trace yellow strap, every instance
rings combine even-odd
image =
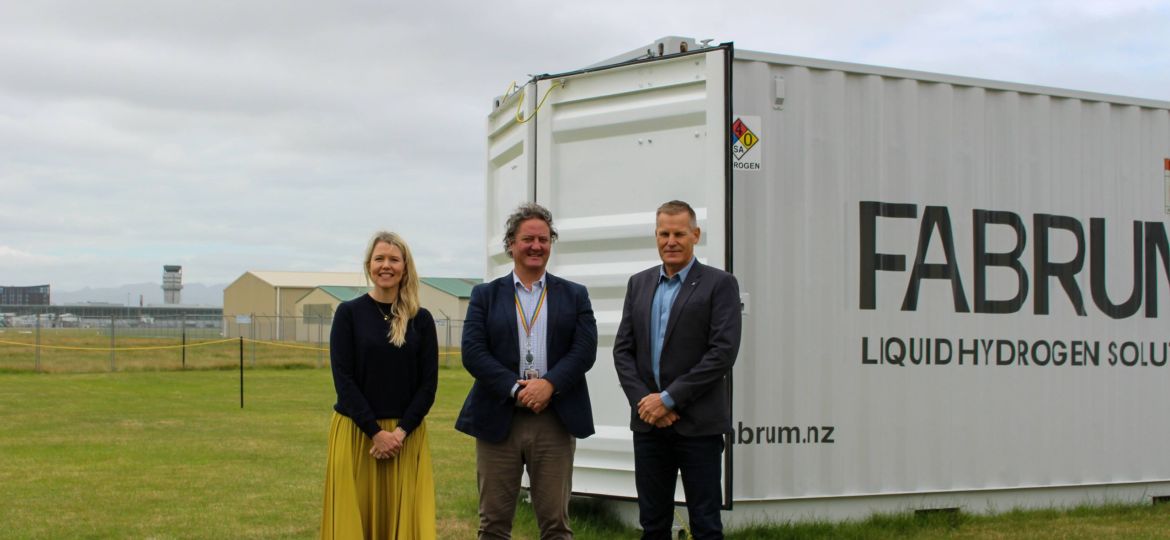
[[[538,317],[544,302],[547,291],[547,285],[542,290],[539,300],[531,320],[528,320],[517,293],[514,292],[514,298],[516,307],[518,312],[521,316],[521,321],[526,333],[526,336],[531,337],[532,326]]]
[[[532,113],[528,118],[524,118],[522,112],[523,99],[525,94],[525,90],[521,88],[521,94],[518,99],[515,115],[515,119],[517,123],[522,124],[526,123],[536,117],[537,113],[541,109],[548,97],[555,88],[563,87],[565,83],[562,79],[550,85]],[[515,85],[515,81],[509,88],[510,91]]]
[[[217,344],[238,340],[235,338],[229,338],[220,340],[182,345],[152,346],[130,347],[81,347],[59,346],[0,340],[0,344],[23,346],[48,349],[63,350],[88,351],[152,350],[176,349],[186,347],[197,347]]]
[[[278,347],[307,350],[321,351],[328,352],[328,348],[306,346],[285,344],[281,342],[255,340],[247,338],[243,338],[243,341],[248,342],[266,344]]]
[[[241,338],[228,338],[218,340],[180,345],[125,347],[82,347],[58,346],[4,340],[0,340],[0,345],[9,345],[58,350],[89,351],[134,351],[159,350],[200,347],[225,343],[240,341]],[[277,342],[256,340],[243,338],[244,342],[261,343],[279,347],[328,352],[327,348],[293,345]]]

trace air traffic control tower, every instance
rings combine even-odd
[[[181,266],[177,265],[163,265],[164,272],[163,276],[162,287],[164,294],[164,304],[169,305],[176,305],[181,303],[181,296],[180,292],[182,287],[182,275]]]

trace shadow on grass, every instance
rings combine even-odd
[[[606,504],[605,500],[589,497],[573,497],[570,502],[570,514],[575,536],[587,538],[637,538],[638,531],[627,526],[620,519]]]
[[[574,496],[570,501],[569,507],[570,523],[574,538],[578,540],[605,540],[638,539],[640,531],[625,525],[611,509],[607,507],[604,500],[590,497]],[[539,531],[532,505],[528,498],[528,492],[522,488],[518,503],[513,528],[513,538],[522,539],[539,538]]]

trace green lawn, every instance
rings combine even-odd
[[[327,430],[334,394],[328,369],[246,369],[246,408],[240,409],[236,370],[124,371],[113,373],[0,373],[0,538],[314,538],[318,532]],[[963,515],[922,520],[909,516],[879,517],[860,523],[779,525],[737,532],[728,538],[1170,538],[1170,505],[1011,513],[990,517]],[[473,538],[477,524],[473,440],[453,430],[454,419],[471,380],[461,369],[441,369],[438,401],[428,419],[435,467],[440,538]],[[574,527],[581,539],[637,538],[637,531],[620,525],[596,502],[573,505]],[[521,504],[515,538],[537,538],[537,530],[529,507]]]
[[[312,538],[318,534],[327,431],[334,393],[328,369],[261,369],[245,371],[245,408],[240,409],[238,371],[153,371],[83,374],[0,373],[0,538]],[[473,538],[477,522],[473,439],[453,431],[454,420],[471,380],[461,369],[441,369],[438,401],[428,418],[436,477],[440,538]],[[583,538],[612,538],[609,521],[595,518],[582,526]],[[529,509],[522,507],[517,523],[517,538],[534,538],[537,530]]]

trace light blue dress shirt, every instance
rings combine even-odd
[[[659,282],[652,299],[650,328],[651,340],[652,368],[656,383],[661,390],[660,365],[662,349],[671,309],[696,259],[692,257],[691,261],[680,271],[672,277],[667,278],[664,267],[660,267]],[[666,407],[673,410],[676,404],[667,392],[662,389],[661,398]]]

